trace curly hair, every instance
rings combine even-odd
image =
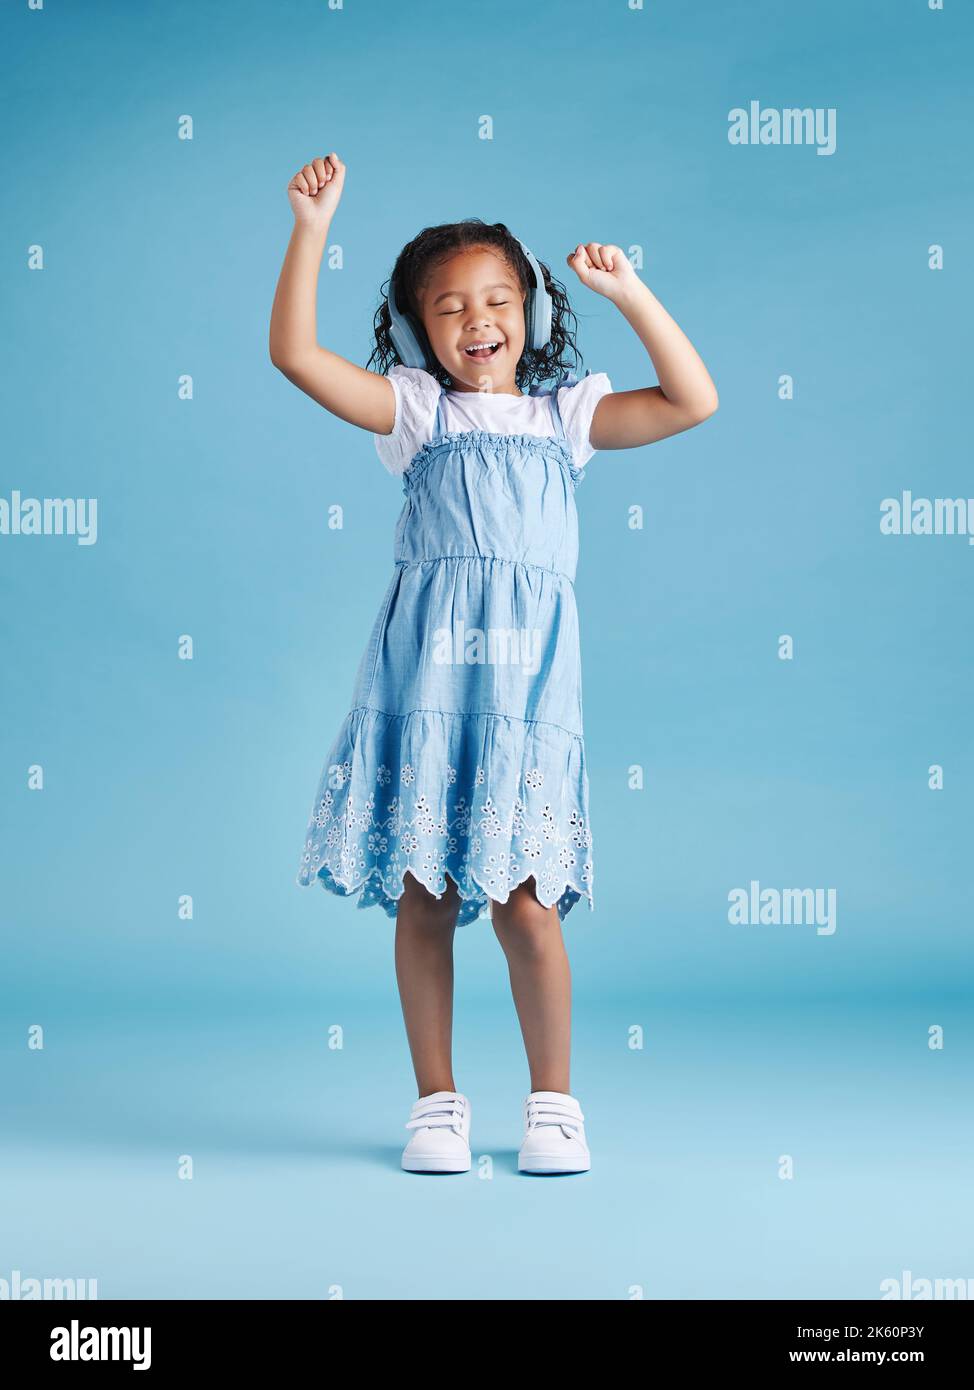
[[[387,286],[395,284],[397,303],[401,312],[410,312],[421,323],[418,295],[435,264],[454,252],[482,247],[497,252],[508,262],[524,292],[534,287],[534,276],[519,242],[504,223],[487,224],[477,217],[425,228],[399,253]],[[577,321],[564,286],[552,276],[549,268],[537,258],[552,305],[551,339],[539,351],[526,346],[514,372],[519,390],[554,378],[579,366],[581,358],[575,343]],[[375,346],[366,365],[384,374],[401,361],[389,335],[391,319],[386,288],[374,319]],[[435,360],[430,372],[444,387],[452,384],[452,376]],[[566,354],[573,354],[575,362],[568,362]]]

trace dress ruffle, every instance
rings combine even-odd
[[[561,920],[583,896],[592,908],[591,835],[588,822],[588,789],[582,737],[552,724],[519,720],[496,714],[425,711],[394,715],[360,705],[347,715],[324,768],[309,819],[297,883],[305,887],[316,881],[339,896],[359,895],[359,908],[379,904],[391,918],[396,914],[407,870],[438,898],[447,890],[446,875],[455,882],[461,899],[457,926],[474,921],[488,908],[488,899],[506,903],[512,889],[534,876],[538,900],[545,906],[556,905]]]
[[[560,440],[522,433],[501,435],[485,430],[464,430],[442,434],[436,440],[425,443],[417,452],[403,478],[403,490],[407,494],[415,489],[428,467],[445,451],[449,451],[459,442],[466,448],[488,451],[495,456],[503,452],[515,453],[532,450],[537,457],[549,457],[563,468],[573,488],[585,479],[585,469],[574,462],[570,452]]]

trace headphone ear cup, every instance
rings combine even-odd
[[[550,293],[543,286],[543,278],[538,267],[537,275],[542,287],[529,289],[525,301],[525,346],[539,352],[550,341],[552,324],[552,301]]]
[[[527,291],[524,303],[525,333],[525,346],[529,349],[534,349],[537,335],[537,330],[535,304],[535,290],[531,289]]]
[[[402,317],[400,320],[389,325],[389,338],[392,338],[392,346],[396,348],[396,353],[404,367],[422,367],[425,363],[425,354],[422,350],[413,331]]]
[[[391,322],[389,330],[390,338],[403,365],[410,367],[429,369],[430,363],[425,332],[420,328],[418,334],[410,318],[400,315]]]
[[[538,323],[538,333],[537,344],[539,349],[544,347],[551,340],[552,322],[552,299],[547,290],[541,290],[539,298],[539,303],[536,312]]]
[[[399,309],[394,286],[390,283],[387,305],[390,317],[389,336],[403,366],[433,370],[434,358],[428,337],[422,325],[411,312]]]

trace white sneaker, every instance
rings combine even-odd
[[[571,1095],[549,1091],[535,1091],[524,1100],[524,1138],[518,1157],[518,1170],[530,1173],[565,1173],[587,1171],[591,1168],[590,1154],[586,1142],[583,1122],[584,1117],[577,1100]]]
[[[416,1172],[465,1172],[471,1169],[471,1156],[469,1144],[470,1124],[470,1105],[466,1097],[456,1092],[438,1091],[415,1101],[406,1128],[416,1130],[402,1153],[402,1169]]]

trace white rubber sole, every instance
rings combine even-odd
[[[519,1171],[530,1173],[569,1173],[590,1171],[591,1165],[590,1157],[572,1160],[558,1155],[533,1155],[529,1160],[522,1162],[519,1157],[518,1167]]]
[[[404,1170],[414,1172],[429,1172],[452,1173],[468,1172],[471,1168],[471,1160],[468,1155],[465,1162],[452,1157],[420,1156],[411,1156],[403,1155],[401,1165]]]

